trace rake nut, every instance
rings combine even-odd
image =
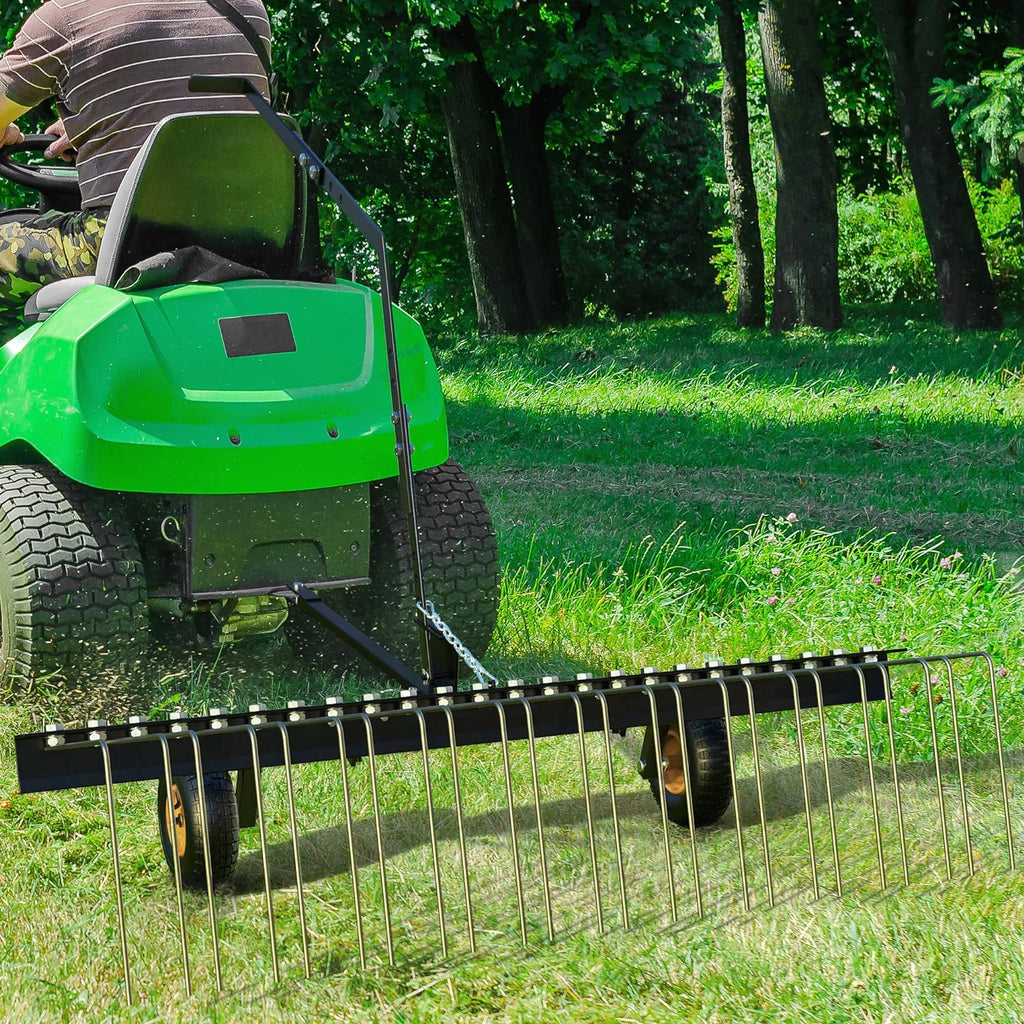
[[[148,729],[146,725],[147,719],[145,715],[132,715],[128,717],[129,733],[131,737],[136,738],[148,735]]]

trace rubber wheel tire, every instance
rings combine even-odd
[[[441,466],[420,471],[414,475],[422,575],[427,599],[433,601],[439,615],[477,657],[484,655],[497,623],[500,587],[497,542],[491,518],[472,480],[458,464],[450,460]],[[419,665],[419,630],[414,621],[412,557],[406,518],[401,506],[396,479],[375,483],[371,489],[371,516],[370,585],[343,591],[324,591],[325,601],[401,660],[413,666]],[[358,668],[363,663],[357,654],[300,613],[285,623],[294,651],[320,667]]]
[[[173,875],[175,855],[180,865],[183,888],[205,890],[207,885],[198,780],[196,776],[180,776],[172,779],[173,824],[168,822],[167,792],[165,782],[161,778],[158,789],[157,810],[162,851]],[[215,885],[230,878],[237,864],[239,845],[239,817],[235,791],[228,772],[204,774],[212,880]]]
[[[688,754],[694,819],[694,827],[711,826],[722,817],[732,801],[732,774],[724,718],[686,721],[686,746]],[[689,825],[689,819],[682,760],[682,745],[677,727],[665,725],[661,732],[663,767],[657,778],[650,780],[652,794],[658,804],[664,798],[667,817],[671,821],[684,827]]]
[[[72,669],[76,681],[93,665],[115,666],[117,662],[138,658],[146,646],[148,627],[145,580],[138,545],[115,493],[93,490],[68,479],[50,466],[0,466],[0,693],[27,689],[40,675]]]

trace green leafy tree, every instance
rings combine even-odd
[[[931,92],[936,105],[943,105],[955,112],[954,132],[983,147],[987,154],[987,168],[996,180],[1009,177],[1014,180],[1021,205],[1021,218],[1024,223],[1024,49],[1010,47],[1004,52],[1005,66],[985,71],[966,84],[958,84],[951,79],[938,79]]]

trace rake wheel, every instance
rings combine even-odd
[[[497,621],[499,586],[497,543],[491,517],[471,478],[451,459],[443,465],[417,472],[414,477],[422,572],[427,598],[435,602],[437,611],[473,653],[480,657],[488,646]],[[397,479],[377,482],[371,489],[371,517],[370,586],[325,592],[321,596],[330,605],[407,664],[419,663],[419,630],[414,621],[412,557],[407,522],[399,497]],[[332,639],[303,617],[289,617],[286,627],[293,650],[322,667],[353,667],[359,660],[344,643]]]
[[[695,827],[704,827],[718,822],[732,800],[732,776],[725,723],[723,719],[706,719],[685,722],[686,739]],[[669,820],[681,826],[689,826],[689,821],[683,764],[683,745],[677,727],[665,726],[661,732],[662,768],[656,777],[650,780],[652,794],[659,804],[664,797],[666,813]]]
[[[0,689],[24,688],[42,674],[73,668],[78,677],[84,665],[118,656],[135,656],[145,648],[148,624],[145,581],[137,542],[114,495],[84,487],[48,466],[0,465]]]
[[[159,782],[157,807],[161,844],[166,861],[173,873],[175,856],[179,862],[183,887],[191,889],[205,889],[207,881],[198,780],[196,776],[180,776],[172,779],[171,808],[168,807],[166,786],[163,780]],[[204,774],[204,782],[212,880],[214,885],[229,878],[236,867],[239,845],[239,814],[234,789],[228,772]]]

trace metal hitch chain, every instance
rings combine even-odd
[[[452,647],[466,665],[473,673],[479,683],[484,684],[488,681],[495,685],[499,685],[499,680],[487,670],[436,611],[432,601],[417,602],[416,608],[424,615],[427,622],[437,630],[440,634]]]

